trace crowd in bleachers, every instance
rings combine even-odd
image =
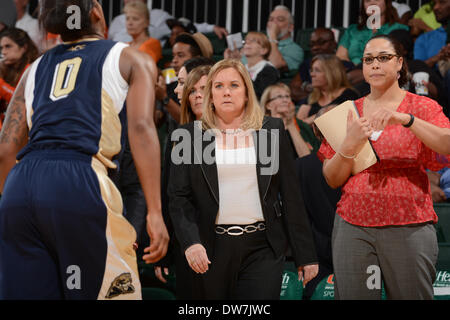
[[[325,277],[333,273],[331,250],[331,235],[336,207],[340,197],[340,189],[331,189],[324,180],[321,159],[316,154],[321,144],[322,137],[314,123],[316,117],[347,100],[356,100],[367,95],[371,90],[363,75],[363,54],[367,42],[376,35],[389,35],[401,44],[401,55],[406,63],[408,72],[402,88],[412,93],[429,97],[439,103],[446,116],[450,118],[450,38],[449,33],[450,1],[444,0],[428,1],[415,13],[405,4],[389,0],[361,2],[360,22],[345,29],[325,28],[294,30],[294,19],[288,7],[276,6],[270,14],[265,30],[253,30],[243,35],[244,42],[228,49],[225,41],[229,33],[222,27],[205,23],[194,23],[183,17],[174,17],[160,9],[149,10],[145,2],[137,0],[125,0],[123,12],[110,23],[106,38],[126,43],[151,57],[158,65],[160,74],[155,88],[156,98],[155,120],[159,133],[162,155],[162,186],[163,212],[167,211],[168,157],[171,145],[170,136],[174,129],[185,123],[201,118],[201,113],[195,106],[201,106],[207,73],[215,62],[228,58],[241,60],[248,71],[261,107],[266,115],[282,119],[288,135],[312,229],[319,261],[319,276],[305,288],[304,297],[311,297],[317,284]],[[57,35],[48,34],[43,36],[37,21],[27,10],[27,0],[17,0],[8,10],[18,17],[15,21],[10,19],[11,15],[0,16],[0,44],[2,59],[0,63],[0,112],[4,113],[22,74],[38,56],[61,42]],[[128,143],[120,161],[121,172],[114,179],[124,199],[126,217],[137,231],[138,259],[143,255],[142,249],[147,245],[145,201],[134,166]],[[450,201],[450,170],[446,168],[439,171],[428,171],[432,198],[435,203]],[[161,271],[184,258],[173,254],[157,265],[158,279],[166,281]],[[190,279],[179,281],[177,290],[180,297],[189,299],[191,292],[182,292]],[[374,20],[368,7],[374,4],[378,6],[380,17]],[[177,268],[178,275],[187,276],[186,265]],[[166,213],[167,225],[171,220]]]

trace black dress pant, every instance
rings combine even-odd
[[[232,299],[235,300],[279,300],[281,291],[282,273],[284,268],[285,256],[276,257],[267,240],[265,231],[257,231],[253,233],[245,233],[239,236],[226,234],[220,235],[216,234],[213,257],[209,257],[211,263],[207,272],[200,277],[203,294],[205,299],[218,300]]]

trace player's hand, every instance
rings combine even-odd
[[[147,214],[147,230],[150,240],[150,246],[144,249],[144,253],[148,253],[143,256],[143,260],[147,263],[154,263],[158,261],[163,258],[166,254],[168,249],[169,237],[168,232],[161,214]]]

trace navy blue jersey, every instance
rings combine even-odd
[[[107,40],[91,40],[61,45],[51,50],[32,65],[26,84],[25,93],[29,131],[29,144],[18,154],[18,160],[31,150],[54,149],[69,149],[90,155],[94,155],[108,167],[112,168],[116,166],[110,161],[122,150],[120,141],[122,126],[118,115],[122,109],[128,86],[120,74],[118,66],[121,51],[125,45]]]

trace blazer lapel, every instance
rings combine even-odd
[[[254,137],[254,141],[257,160],[256,163],[258,186],[261,200],[264,200],[269,186],[271,181],[272,175],[262,174],[261,169],[267,165],[261,162],[261,154],[267,156],[267,150],[260,150],[261,134],[266,134],[261,132],[263,129],[268,131],[265,133],[271,132],[264,127],[268,120],[265,116],[263,123],[261,130],[260,130],[253,133]],[[270,147],[270,134],[267,134],[265,141]]]
[[[219,203],[219,197],[218,176],[217,167],[215,159],[215,137],[207,132],[202,130],[200,135],[194,136],[194,149],[196,161],[199,161],[203,175],[214,198],[218,205]]]

